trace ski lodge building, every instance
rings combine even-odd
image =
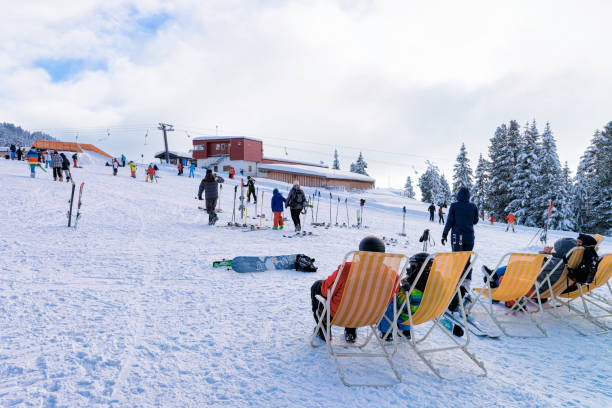
[[[322,187],[338,189],[372,189],[376,180],[368,176],[350,172],[330,169],[325,165],[285,159],[267,157],[263,155],[263,142],[259,139],[241,136],[208,136],[193,138],[193,148],[192,153],[193,159],[197,160],[197,166],[209,168],[216,172],[227,172],[233,167],[238,175],[248,175],[266,178],[288,183],[292,183],[297,180],[302,186],[313,187]]]
[[[111,158],[113,157],[92,144],[79,143],[71,142],[51,141],[43,140],[36,140],[32,146],[34,148],[41,150],[56,150],[59,152],[74,152],[78,153],[91,152],[96,153],[103,156],[107,158]]]

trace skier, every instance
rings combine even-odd
[[[189,172],[188,178],[195,178],[194,172],[195,170],[195,163],[192,161],[190,165]]]
[[[148,182],[149,180],[152,182],[154,181],[155,173],[155,169],[152,164],[150,164],[147,169],[146,173],[146,177],[145,182]]]
[[[178,173],[177,175],[179,176],[183,175],[183,167],[182,163],[179,162],[178,165]]]
[[[119,163],[117,159],[115,158],[113,158],[112,162],[113,172],[113,176],[116,176],[118,172]]]
[[[56,149],[51,156],[51,165],[53,169],[53,173],[54,181],[58,181],[58,177],[60,182],[63,182],[62,169],[62,158]]]
[[[490,225],[494,225],[494,216],[495,215],[491,214],[490,219]]]
[[[22,159],[23,151],[18,147],[16,152],[17,158],[17,160],[21,161]]]
[[[478,224],[478,210],[477,206],[469,201],[470,195],[469,190],[465,187],[461,187],[457,194],[457,201],[451,204],[445,226],[443,231],[441,243],[445,245],[449,231],[451,232],[452,241],[451,242],[453,252],[460,251],[472,251],[475,239],[473,225]],[[466,292],[469,291],[471,280],[471,269],[468,275],[463,282],[462,287]],[[466,267],[469,268],[469,260]]]
[[[63,152],[60,154],[62,162],[61,166],[63,171],[66,176],[66,180],[68,183],[71,179],[70,164],[69,160]]]
[[[326,318],[321,314],[324,306],[316,297],[318,295],[327,298],[330,294],[332,288],[342,265],[340,265],[333,273],[324,280],[319,280],[314,282],[311,288],[311,298],[313,315],[317,326],[320,318]],[[330,315],[332,319],[340,304],[342,297],[345,284],[350,272],[351,262],[346,262],[342,271],[340,277],[333,294],[331,294]],[[385,252],[385,243],[376,236],[367,236],[360,241],[359,246],[359,251],[378,252]],[[345,341],[348,343],[354,343],[357,336],[356,328],[345,328]],[[326,320],[323,320],[322,329],[315,334],[325,342],[323,333],[326,329]]]
[[[300,215],[302,211],[306,205],[306,197],[304,191],[301,189],[298,181],[295,181],[293,186],[289,193],[285,203],[285,206],[290,209],[291,216],[295,227],[295,231],[297,232],[301,231]]]
[[[512,232],[515,232],[514,225],[514,224],[516,220],[516,216],[513,214],[511,213],[506,216],[507,224],[506,231],[507,233],[510,227],[512,228]]]
[[[283,204],[286,200],[282,195],[276,187],[273,191],[273,196],[271,200],[271,208],[274,215],[273,222],[274,222],[273,226],[273,230],[284,229],[283,214],[283,208],[284,210]]]
[[[430,214],[430,221],[434,222],[435,207],[434,203],[430,203],[432,204],[428,207],[428,210]]]
[[[232,166],[229,171],[229,177],[230,179],[234,179],[235,174],[235,170]]]
[[[72,155],[73,163],[73,167],[78,167],[77,164],[78,156],[76,152]]]
[[[38,159],[39,155],[38,151],[34,148],[31,148],[28,153],[27,155],[27,159],[30,167],[30,176],[31,178],[35,178],[35,169],[39,162]]]
[[[126,163],[126,158],[124,154],[121,155],[122,167],[125,167]]]
[[[10,147],[11,156],[11,160],[15,160],[16,154],[16,148],[15,144],[11,144]]]
[[[201,181],[198,192],[198,199],[202,201],[202,193],[205,192],[205,196],[206,210],[209,215],[209,225],[213,225],[219,219],[215,211],[216,206],[219,195],[219,184],[224,182],[224,179],[218,176],[214,175],[211,169],[207,169],[205,177]]]
[[[133,161],[130,161],[128,164],[129,167],[131,172],[131,176],[132,178],[136,178],[136,173],[137,167]]]
[[[248,190],[247,195],[247,204],[248,202],[249,204],[251,195],[253,196],[254,202],[256,205],[257,203],[257,198],[255,190],[255,181],[251,176],[247,176],[247,186]]]
[[[45,164],[45,168],[48,168],[50,163],[50,154],[47,150],[43,151],[42,157]]]
[[[438,211],[439,218],[439,222],[440,224],[444,224],[444,214],[445,214],[443,210],[443,205],[440,205]]]

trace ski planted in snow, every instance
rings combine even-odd
[[[84,184],[84,182],[82,182],[79,189],[79,194],[77,204],[77,208],[74,222],[74,226],[75,228],[77,227],[77,223],[80,217],[80,210],[82,201],[81,201]]]
[[[72,214],[73,203],[75,191],[76,186],[74,182],[72,182],[71,195],[70,199],[69,200],[69,209],[67,213],[68,221],[68,227],[70,227],[71,226]]]

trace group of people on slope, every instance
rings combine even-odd
[[[445,221],[443,216],[447,213],[444,212],[444,208],[448,208],[446,204],[440,204],[438,208],[438,222],[443,225]],[[430,216],[430,221],[435,222],[435,217],[436,207],[434,203],[430,203],[432,204],[428,207],[428,209]]]
[[[29,151],[23,155],[30,168],[30,178],[36,178],[36,167],[40,168],[46,172],[45,168],[51,167],[53,171],[53,175],[54,181],[58,181],[63,182],[64,176],[65,174],[67,183],[72,180],[70,168],[71,166],[70,161],[64,152],[59,153],[56,149],[51,152],[45,150],[41,150],[31,147]],[[15,149],[15,151],[11,150],[11,155],[17,156],[17,160],[21,160],[21,153],[17,154],[16,152],[22,152],[18,149]],[[77,155],[76,152],[73,156],[74,167],[77,167]],[[43,162],[45,165],[44,169],[42,166]]]
[[[302,190],[298,181],[295,181],[286,199],[276,188],[273,191],[273,196],[271,202],[272,211],[274,215],[273,229],[275,230],[284,228],[283,214],[285,207],[289,208],[294,227],[296,232],[300,232],[301,228],[300,215],[304,212],[307,207],[307,200],[304,191]]]

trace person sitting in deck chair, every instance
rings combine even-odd
[[[333,286],[342,264],[333,273],[324,280],[315,281],[311,288],[312,312],[317,325],[319,321],[319,314],[323,313],[324,305],[315,296],[320,295],[326,298]],[[331,299],[330,316],[334,315],[340,304],[345,284],[349,274],[351,266],[351,262],[346,262],[342,271],[341,275]],[[383,241],[374,236],[367,236],[360,241],[359,246],[359,251],[376,252],[385,253],[385,245]],[[348,343],[354,343],[357,336],[356,328],[345,328],[345,341]],[[325,341],[323,331],[319,330],[317,336]],[[324,322],[322,327],[326,328],[326,322]]]

